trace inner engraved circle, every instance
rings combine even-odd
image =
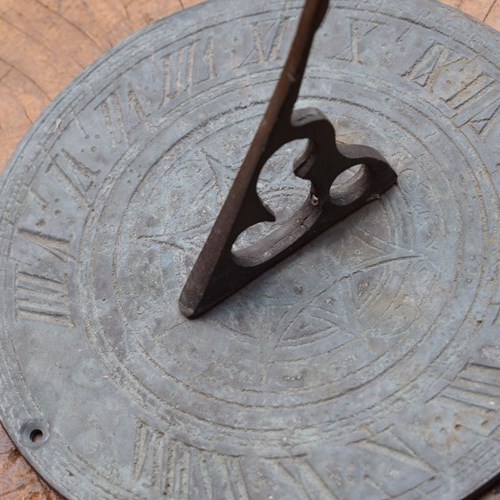
[[[189,223],[184,223],[181,210],[167,203],[188,192],[174,174],[176,164],[200,172],[201,157],[182,158],[186,145],[177,145],[156,164],[157,173],[145,175],[147,189],[135,188],[130,204],[134,210],[148,199],[152,208],[138,221],[127,221],[120,231],[121,242],[116,248],[128,248],[124,241],[132,241],[132,248],[115,256],[117,293],[128,299],[121,306],[129,332],[127,341],[134,344],[133,352],[142,354],[163,380],[175,374],[174,384],[179,384],[179,389],[168,394],[179,394],[184,403],[197,394],[212,401],[219,399],[228,409],[236,403],[235,412],[247,408],[271,408],[274,416],[279,408],[283,408],[284,425],[289,425],[286,415],[288,407],[296,410],[302,406],[309,417],[314,413],[314,401],[319,408],[327,401],[340,396],[346,388],[338,385],[348,375],[354,384],[359,386],[374,378],[374,365],[383,371],[389,368],[428,332],[424,327],[418,336],[410,330],[411,343],[398,354],[383,357],[392,342],[395,347],[403,336],[401,332],[412,328],[416,318],[403,313],[401,319],[388,315],[394,329],[388,329],[388,322],[384,322],[366,336],[374,347],[372,358],[353,368],[354,355],[348,358],[349,366],[341,365],[347,351],[353,352],[354,332],[346,332],[327,317],[346,306],[328,293],[319,308],[322,313],[333,305],[324,317],[313,318],[320,324],[330,322],[326,331],[312,331],[311,320],[300,313],[306,303],[310,311],[315,290],[305,290],[297,276],[312,269],[288,260],[269,278],[263,277],[262,282],[250,287],[262,287],[265,303],[257,306],[251,302],[252,290],[238,294],[228,305],[206,316],[212,328],[205,338],[191,337],[189,324],[176,311],[177,295],[220,205],[222,192],[206,189],[205,198],[183,201]],[[353,288],[360,294],[359,310],[373,321],[369,308],[380,308],[380,295],[384,288],[405,291],[398,274],[410,272],[424,280],[437,279],[438,270],[425,266],[425,259],[415,251],[411,231],[398,235],[393,214],[406,215],[404,189],[418,189],[418,174],[411,172],[402,174],[400,198],[381,205],[386,241],[378,241],[379,245],[389,244],[394,255],[385,262],[368,262],[369,272],[358,266],[354,272],[338,277],[326,289],[330,292],[338,287],[351,301]],[[320,266],[342,268],[350,258],[356,260],[356,251],[340,253],[336,261],[332,248],[344,248],[363,239],[359,234],[344,236],[345,224],[334,231],[331,247],[313,243],[296,261],[319,252],[326,261]],[[227,188],[241,159],[229,153],[244,144],[249,130],[243,130],[228,145],[226,171],[219,165],[214,172],[213,164],[220,160],[205,150],[204,144],[196,143],[195,156],[201,151],[208,165],[206,182],[225,182]],[[279,367],[271,376],[251,370],[262,346],[251,324],[255,319],[257,332],[278,332],[279,341],[275,343],[276,358],[270,361]],[[223,335],[228,342],[237,343],[244,354],[230,367],[220,362],[220,354],[209,348],[214,335]],[[430,232],[420,243],[432,246],[432,224],[437,224],[442,210],[435,204],[425,210],[433,220],[419,221],[418,226]],[[368,234],[370,224],[380,226],[380,220],[374,221],[364,214],[354,216],[353,226]],[[312,359],[319,363],[326,358],[323,369],[311,376],[303,366]],[[171,231],[165,230],[165,219],[184,231],[178,242]],[[417,298],[401,293],[402,302],[409,301],[408,308],[421,306]],[[146,313],[151,320],[142,331],[132,311],[137,311],[142,322]],[[293,324],[292,335],[286,337],[287,331],[279,331],[281,318],[285,324]],[[139,391],[152,392],[162,401],[161,389],[143,386]],[[293,305],[281,292],[284,282],[288,291],[294,290]],[[154,298],[147,305],[131,302],[129,297]],[[283,173],[276,185],[286,185],[287,168],[280,168]],[[204,418],[219,420],[220,411],[213,418],[204,406]],[[250,322],[240,325],[241,311],[245,311]],[[219,422],[228,425],[234,417],[230,413]],[[184,237],[190,248],[176,248]],[[201,129],[199,136],[211,141],[210,134]],[[447,274],[450,283],[456,270],[450,269]],[[426,202],[431,202],[433,195],[429,190]],[[205,186],[196,186],[195,192],[200,193]],[[140,282],[141,290],[129,288]],[[267,425],[260,412],[260,425]],[[224,127],[219,131],[228,139]],[[411,219],[407,222],[415,229],[415,223]],[[182,152],[180,157],[173,154],[174,150]],[[436,315],[441,307],[435,302]],[[370,279],[376,284],[370,291]],[[365,367],[365,381],[360,374]],[[231,372],[242,379],[231,378]],[[250,119],[256,122],[258,114]],[[423,296],[427,287],[422,285]],[[223,118],[231,124],[233,119]]]

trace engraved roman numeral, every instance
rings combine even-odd
[[[343,59],[356,64],[360,64],[360,46],[363,40],[370,34],[383,25],[381,23],[359,19],[350,19],[350,35],[349,58]],[[342,59],[342,55],[338,58]]]
[[[476,76],[454,95],[447,99],[447,102],[453,109],[458,110],[463,107],[468,107],[476,105],[481,99],[491,91],[495,84],[495,80],[484,72]]]
[[[146,111],[145,107],[133,87],[130,84],[126,90],[116,90],[112,92],[102,101],[95,107],[101,112],[105,127],[112,144],[114,148],[122,144],[129,144],[131,141],[130,135],[133,130],[140,126],[148,125],[148,118],[150,113]]]
[[[422,87],[426,87],[432,91],[435,83],[441,73],[445,68],[459,60],[457,57],[454,58],[450,51],[445,47],[437,43],[433,43],[415,63],[403,76],[413,81]]]
[[[146,424],[140,422],[136,432],[136,436],[134,460],[134,474],[135,480],[145,480],[147,484],[160,494],[165,494],[168,486],[168,474],[167,476],[168,458],[165,446],[167,442],[164,434],[150,427]]]
[[[476,106],[473,105],[467,106],[467,110],[459,116],[456,120],[460,126],[470,125],[477,134],[481,137],[487,137],[494,129],[498,129],[500,125],[500,96],[485,106],[480,105]],[[485,89],[480,93],[484,95],[484,102],[488,97],[486,94]]]
[[[72,324],[69,307],[68,291],[66,281],[60,281],[47,276],[33,274],[16,269],[16,286],[15,299],[17,319],[21,319],[46,322],[60,325],[71,326]]]
[[[215,54],[214,41],[211,37],[205,40],[198,40],[177,50],[163,58],[164,86],[163,105],[180,95],[186,92],[191,92],[194,86],[203,82],[216,78]]]
[[[93,169],[79,160],[64,148],[54,159],[48,170],[53,172],[54,176],[58,179],[60,183],[71,196],[75,198],[84,205],[91,205],[93,198],[91,189],[95,184],[96,179],[100,172],[98,169]]]
[[[480,70],[474,61],[468,58],[455,56],[449,49],[437,43],[433,43],[403,76],[411,80],[432,93],[436,93],[451,108],[457,113],[456,121],[459,126],[469,124],[478,135],[483,136],[487,134],[498,124],[500,115],[500,100],[495,78]],[[470,73],[470,78],[452,95],[439,95],[443,90],[438,89],[438,82],[453,65],[457,74],[465,74]]]
[[[249,498],[240,464],[240,458],[202,450],[196,447],[185,444],[177,440],[170,439],[166,434],[153,428],[141,420],[137,426],[134,457],[134,478],[150,487],[157,494],[176,499],[191,498],[207,499],[214,498],[214,493],[220,494],[221,498],[236,499],[245,499]]]
[[[49,272],[31,268],[27,270],[16,267],[16,276],[15,301],[17,318],[63,325],[72,325],[69,307],[69,296],[65,272],[62,277],[47,274]],[[18,234],[22,239],[44,250],[55,258],[54,263],[62,263],[65,269],[72,257],[70,249],[70,241],[62,238],[25,228],[19,228]]]
[[[500,368],[485,365],[478,363],[470,363],[466,367],[455,381],[451,384],[441,393],[441,397],[455,401],[468,407],[473,406],[489,410],[497,410],[500,406]]]
[[[252,28],[253,46],[251,50],[243,60],[240,66],[248,64],[274,62],[281,59],[285,36],[290,31],[292,20],[289,16],[278,21],[268,22],[270,21],[262,22],[252,23]]]
[[[43,233],[24,228],[20,228],[17,233],[26,240],[27,240],[42,248],[43,248],[54,256],[59,260],[66,263],[72,258],[70,250],[70,241],[65,239],[53,236]]]
[[[369,43],[368,36],[374,32],[384,24],[382,23],[353,18],[349,18],[348,33],[348,43],[335,53],[333,57],[340,60],[356,64],[362,64],[362,44]]]
[[[128,142],[127,131],[125,125],[125,120],[123,111],[119,96],[118,96],[117,92],[113,92],[97,107],[101,111],[108,134],[111,139],[112,146],[115,147],[123,142],[124,140]]]
[[[457,111],[458,115],[455,119],[458,125],[462,127],[467,125],[471,126],[478,136],[483,137],[487,136],[494,128],[499,126],[500,120],[500,92],[496,80],[490,76],[484,73],[479,73],[461,89],[457,93],[446,100],[447,104]]]

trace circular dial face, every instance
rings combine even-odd
[[[317,37],[297,107],[318,107],[334,122],[340,142],[367,144],[381,151],[399,175],[398,185],[196,321],[184,319],[176,300],[232,183],[278,79],[304,2],[300,1],[215,1],[165,20],[137,34],[90,68],[57,100],[24,141],[10,165],[0,192],[0,412],[7,430],[28,459],[53,486],[72,497],[271,498],[458,498],[476,489],[500,471],[500,301],[498,270],[500,102],[499,35],[435,2],[335,1]],[[267,164],[259,181],[259,195],[283,221],[306,199],[310,185],[292,174],[293,161],[305,145],[293,142],[280,150]],[[242,248],[273,230],[272,223],[249,229],[236,243]]]

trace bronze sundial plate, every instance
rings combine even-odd
[[[424,498],[455,499],[472,492],[500,472],[500,296],[498,287],[500,115],[499,34],[433,1],[336,0],[317,36],[299,104],[321,108],[334,124],[341,142],[371,145],[381,151],[399,175],[398,185],[196,321],[186,320],[177,309],[178,296],[225,197],[271,95],[288,50],[303,3],[298,0],[216,0],[159,22],[126,41],[85,72],[52,106],[21,144],[4,178],[0,193],[0,410],[3,423],[20,450],[49,483],[65,495],[76,498]],[[282,220],[302,203],[309,191],[308,183],[291,175],[292,161],[304,145],[299,143],[281,149],[262,173],[260,195]],[[261,225],[237,241],[241,247],[263,236],[271,228]]]

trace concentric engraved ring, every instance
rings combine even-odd
[[[341,142],[370,144],[383,152],[399,175],[399,185],[196,322],[186,321],[177,310],[177,297],[231,183],[275,84],[302,2],[218,2],[158,24],[125,44],[84,75],[52,108],[18,151],[0,193],[0,275],[5,293],[1,296],[0,379],[2,418],[16,443],[53,485],[78,497],[263,498],[412,496],[456,499],[491,477],[500,465],[500,346],[495,334],[498,328],[497,266],[498,188],[498,70],[495,66],[497,36],[461,17],[446,22],[448,10],[426,2],[406,2],[396,8],[381,0],[336,3],[318,37],[299,105],[320,107],[335,124]],[[263,172],[259,193],[284,219],[305,196],[309,186],[291,175],[291,163],[301,144],[280,150]],[[31,432],[41,430],[45,440],[31,447]],[[269,226],[248,236],[257,239]]]
[[[408,354],[433,333],[437,321],[446,322],[447,294],[428,296],[427,289],[453,290],[453,282],[464,273],[460,237],[464,228],[455,220],[460,211],[452,187],[441,169],[425,171],[412,159],[429,155],[425,165],[443,163],[441,159],[420,141],[403,122],[415,109],[403,112],[400,97],[392,97],[389,109],[399,109],[399,120],[386,116],[376,103],[384,94],[356,85],[357,104],[342,98],[356,83],[340,76],[330,84],[337,94],[331,107],[341,114],[345,132],[376,144],[400,144],[393,162],[402,172],[399,189],[346,223],[208,316],[203,322],[186,322],[175,308],[177,295],[214,219],[218,205],[233,176],[263,107],[247,105],[245,113],[232,111],[239,84],[233,82],[234,91],[222,90],[225,105],[218,105],[219,117],[210,117],[187,139],[168,146],[163,130],[151,142],[165,145],[158,158],[147,164],[140,156],[122,167],[122,175],[105,192],[95,207],[101,218],[91,221],[92,239],[83,239],[83,248],[91,251],[83,260],[94,264],[101,245],[113,243],[114,251],[100,267],[88,267],[79,283],[94,283],[94,311],[84,316],[99,319],[112,301],[123,322],[121,342],[113,341],[120,347],[127,342],[128,357],[137,356],[141,359],[130,367],[140,400],[148,393],[155,396],[152,412],[158,412],[158,401],[196,417],[223,426],[272,430],[282,428],[289,435],[298,410],[314,425],[322,421],[327,401],[346,426],[364,425],[357,412],[346,422],[335,408],[343,393],[366,385],[363,407],[372,407],[373,382],[378,385],[377,374],[399,370],[399,391],[419,374],[398,369],[398,363],[408,363]],[[290,156],[276,159],[268,192],[287,191],[281,202],[300,201],[304,193],[290,185]],[[120,352],[105,338],[98,342],[110,367],[120,365]],[[122,222],[106,223],[106,211],[127,200]],[[367,108],[381,117],[371,130],[357,117]],[[459,144],[465,137],[459,133],[453,166],[463,165],[464,175],[470,175]],[[453,347],[454,328],[435,352],[446,347],[459,352],[467,349],[461,342]],[[432,248],[438,233],[450,233],[446,247]],[[305,89],[305,104],[328,105],[322,97],[308,95]],[[109,335],[103,325],[92,324],[89,329],[99,337]],[[210,349],[215,338],[225,346],[223,354]],[[436,128],[435,108],[426,109],[421,117],[431,117]],[[147,385],[152,373],[157,373],[158,386]],[[275,80],[264,74],[260,76],[266,86]],[[445,250],[448,267],[438,266]],[[329,81],[311,72],[311,81]],[[349,310],[358,317],[341,317]],[[469,284],[472,296],[477,280]],[[261,359],[261,350],[267,351],[266,360]],[[138,218],[137,207],[145,207]],[[419,190],[423,196],[411,198]],[[259,94],[259,81],[253,85]],[[384,130],[385,138],[375,131]]]

